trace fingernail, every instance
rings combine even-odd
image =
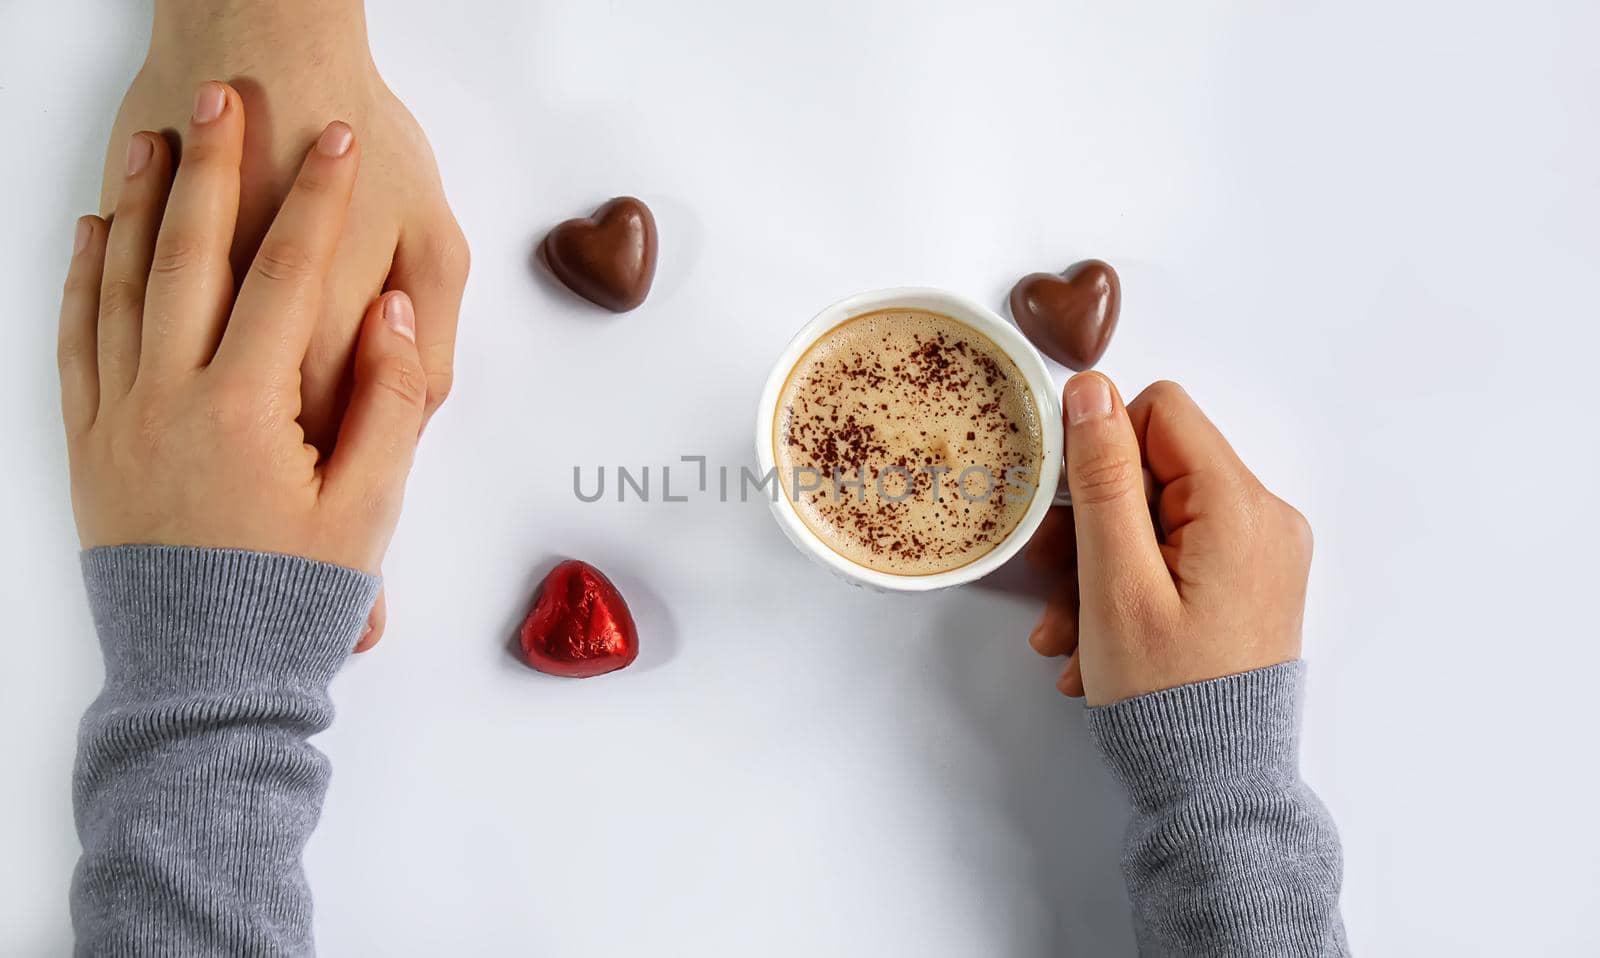
[[[1069,381],[1066,390],[1066,405],[1069,424],[1074,425],[1111,414],[1112,400],[1109,382],[1097,374],[1080,374]]]
[[[130,140],[127,155],[126,170],[127,176],[134,176],[141,172],[148,164],[153,154],[153,144],[148,135],[136,132]]]
[[[412,304],[405,292],[397,292],[390,295],[384,306],[384,318],[391,328],[410,341],[415,342],[414,312]]]
[[[198,124],[210,123],[220,117],[226,107],[226,94],[221,85],[215,82],[205,82],[198,88],[193,112],[193,121]]]
[[[92,235],[92,226],[86,218],[80,218],[76,226],[74,242],[74,255],[81,254],[87,247]]]
[[[336,158],[345,155],[349,150],[354,138],[353,130],[346,124],[340,121],[335,121],[327,126],[319,138],[316,147],[319,152],[326,156]]]

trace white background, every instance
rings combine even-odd
[[[1600,947],[1594,727],[1597,677],[1594,362],[1600,265],[1600,10],[1588,3],[1095,4],[1059,2],[374,2],[369,15],[379,65],[428,130],[476,260],[461,330],[457,393],[429,431],[387,570],[392,622],[380,650],[351,663],[334,686],[340,721],[319,740],[336,774],[308,859],[323,952],[351,954],[1129,955],[1133,949],[1117,859],[1125,811],[1085,737],[1080,705],[1053,692],[1054,668],[1025,647],[1039,604],[1024,580],[911,599],[849,590],[789,547],[761,503],[580,504],[572,494],[572,466],[655,466],[699,453],[735,469],[752,461],[751,414],[769,364],[802,321],[843,294],[898,283],[940,285],[996,305],[1018,275],[1098,255],[1118,265],[1126,289],[1122,325],[1103,366],[1130,395],[1160,376],[1184,381],[1270,487],[1307,512],[1319,535],[1305,638],[1312,665],[1303,764],[1345,837],[1344,916],[1359,952],[1400,955],[1594,954]],[[56,297],[76,215],[95,206],[103,145],[120,93],[143,53],[148,6],[100,0],[0,3],[0,285],[3,307],[0,539],[0,952],[66,954],[68,878],[76,853],[68,787],[76,718],[97,690],[101,670],[78,579],[53,365]],[[558,556],[583,557],[612,574],[638,613],[645,652],[628,672],[581,683],[532,674],[506,652],[533,585]],[[530,251],[549,225],[626,191],[653,205],[662,233],[661,267],[650,302],[620,319],[581,305],[529,268]]]

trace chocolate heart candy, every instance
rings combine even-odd
[[[1092,367],[1104,354],[1117,324],[1120,302],[1120,284],[1116,271],[1108,264],[1099,260],[1087,260],[1074,265],[1059,276],[1045,273],[1030,274],[1019,281],[1010,293],[1010,306],[1017,325],[1042,352],[1071,369],[1081,371]]]
[[[554,275],[576,294],[613,312],[626,312],[642,304],[651,287],[657,259],[657,235],[653,216],[646,204],[632,197],[617,197],[602,205],[591,217],[568,220],[555,227],[543,241],[543,253]]]
[[[520,642],[527,664],[538,671],[565,677],[591,677],[624,668],[636,659],[639,648],[637,631],[628,606],[615,586],[597,569],[579,560],[567,560],[557,565],[542,582],[533,606],[520,629]]]

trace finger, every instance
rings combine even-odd
[[[427,384],[415,342],[415,315],[408,295],[396,290],[376,300],[364,319],[356,351],[353,392],[325,473],[326,493],[345,502],[358,502],[369,512],[376,506],[388,516],[397,515],[421,426]]]
[[[1072,509],[1066,508],[1051,508],[1026,547],[1025,557],[1030,566],[1041,572],[1058,571],[1074,563],[1076,548]]]
[[[298,368],[318,317],[324,284],[345,221],[359,165],[359,150],[350,126],[339,121],[329,124],[308,154],[297,179],[262,242],[242,286],[215,361],[227,366],[281,372]]]
[[[1030,644],[1037,653],[1046,657],[1055,657],[1071,653],[1078,645],[1078,589],[1076,576],[1071,576],[1049,599],[1039,621],[1029,639]]]
[[[105,221],[96,216],[85,216],[78,220],[75,231],[73,255],[63,289],[57,351],[63,420],[69,437],[77,435],[90,426],[96,416],[99,392],[96,347],[100,292],[108,229]]]
[[[1173,594],[1173,586],[1160,553],[1146,499],[1139,446],[1126,411],[1110,381],[1096,372],[1076,374],[1066,385],[1064,399],[1066,426],[1066,475],[1072,498],[1080,585],[1086,604],[1090,595],[1099,597],[1137,595],[1147,598]]]
[[[181,157],[156,244],[146,299],[142,343],[142,364],[158,372],[193,370],[211,360],[235,294],[229,255],[238,214],[245,113],[237,93],[224,83],[206,82],[198,89]]]
[[[363,653],[374,647],[382,638],[386,625],[387,617],[386,598],[384,589],[380,587],[380,591],[377,596],[373,607],[369,614],[366,630],[354,649],[354,653]]]
[[[1128,407],[1128,413],[1149,467],[1157,482],[1164,487],[1184,476],[1200,473],[1213,473],[1225,476],[1249,475],[1248,471],[1226,439],[1181,386],[1171,381],[1158,381],[1145,389]]]
[[[1057,682],[1057,688],[1063,695],[1082,698],[1085,694],[1079,656],[1075,651],[1071,656]]]
[[[1209,515],[1231,515],[1248,506],[1249,496],[1260,486],[1225,438],[1181,386],[1165,381],[1150,385],[1129,407],[1130,417],[1152,471],[1162,486],[1156,510],[1169,545],[1173,536],[1188,524]]]
[[[1170,543],[1188,525],[1225,501],[1231,501],[1234,497],[1232,493],[1218,489],[1219,477],[1213,473],[1193,473],[1179,477],[1162,488],[1157,505],[1157,513],[1164,539]]]
[[[418,349],[427,378],[428,392],[424,419],[430,418],[448,395],[453,383],[453,362],[461,301],[470,267],[470,252],[465,238],[448,209],[442,209],[434,222],[422,228],[402,230],[388,284],[388,289],[403,289],[411,296],[415,307]]]
[[[142,132],[132,135],[126,157],[125,176],[110,227],[100,297],[100,310],[97,334],[97,352],[101,403],[126,393],[136,379],[140,357],[141,330],[146,288],[157,235],[170,182],[170,154],[166,141],[156,133]]]

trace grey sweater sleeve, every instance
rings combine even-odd
[[[1338,906],[1342,864],[1339,840],[1328,812],[1298,773],[1298,715],[1305,665],[1298,661],[1143,696],[1087,712],[1090,731],[1109,767],[1131,797],[1135,816],[1128,832],[1124,865],[1141,956],[1340,956],[1349,954]]]
[[[312,954],[311,902],[299,859],[318,818],[330,773],[327,760],[306,741],[332,721],[328,685],[360,635],[379,584],[373,576],[300,558],[216,549],[128,546],[86,551],[81,563],[105,662],[105,686],[82,721],[72,792],[83,853],[73,878],[71,905],[79,955]]]

